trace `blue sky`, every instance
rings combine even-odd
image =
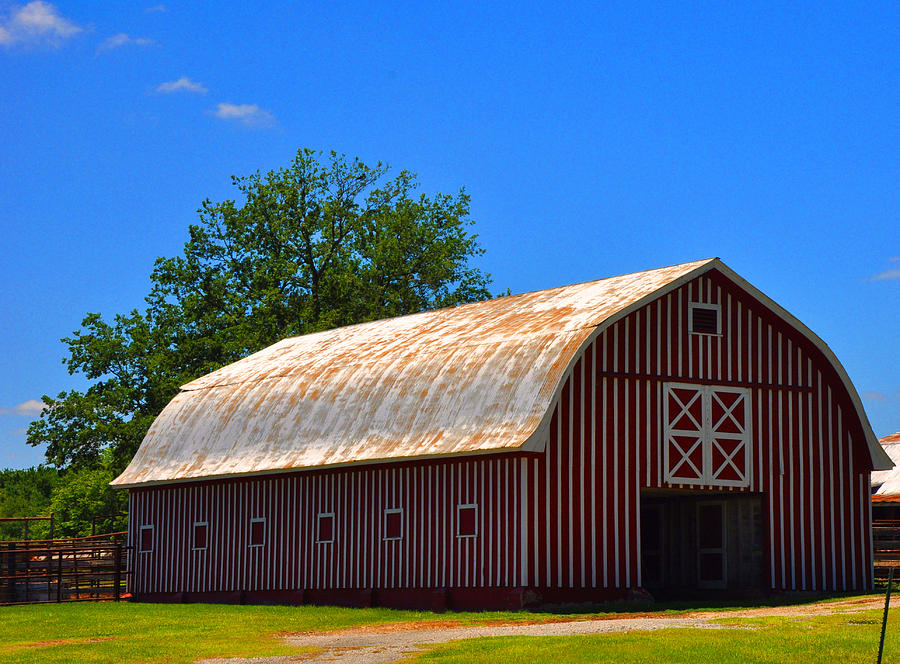
[[[495,290],[527,291],[716,255],[803,321],[830,345],[855,381],[878,437],[900,430],[900,112],[900,7],[898,3],[669,3],[407,3],[216,3],[0,2],[0,457],[0,467],[24,467],[41,461],[42,453],[24,444],[24,431],[41,395],[86,385],[65,371],[61,338],[77,328],[85,312],[115,313],[141,307],[154,257],[178,254],[201,201],[233,196],[229,176],[285,166],[299,147],[333,150],[417,172],[425,192],[468,190],[485,255],[479,264],[493,275]]]

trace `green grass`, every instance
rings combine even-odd
[[[587,636],[480,638],[434,646],[426,653],[414,658],[417,663],[470,664],[502,662],[526,663],[551,661],[555,664],[582,663],[629,663],[663,662],[677,664],[730,663],[837,662],[841,664],[872,663],[876,660],[881,624],[881,611],[862,611],[846,614],[810,617],[734,618],[717,621],[735,629],[709,629],[677,628],[655,631]],[[884,663],[900,662],[900,609],[892,609],[889,618],[884,657]]]
[[[438,613],[381,609],[347,609],[328,607],[245,606],[190,604],[148,604],[124,603],[81,603],[0,607],[0,664],[104,663],[108,662],[182,664],[209,657],[250,656],[297,654],[303,651],[283,644],[279,634],[330,630],[344,627],[405,621],[455,621],[465,625],[495,622],[531,622],[565,617],[584,618],[649,610],[662,616],[707,608],[736,609],[762,605],[758,603],[724,607],[697,603],[654,605],[611,605],[589,608],[577,613],[531,612]],[[773,657],[755,661],[785,661],[787,653],[796,652],[800,660],[812,653],[835,652],[846,662],[856,661],[844,655],[866,644],[870,654],[873,632],[877,643],[878,617],[860,613],[852,618],[869,622],[843,627],[846,634],[838,638],[826,624],[808,620],[803,624],[786,620],[770,622],[735,619],[757,627],[753,630],[686,630],[593,637],[482,639],[438,648],[427,658],[450,661],[539,661],[549,657],[562,661],[720,661],[724,648],[747,654],[770,642],[783,645],[787,650],[766,647]],[[824,634],[831,650],[823,651],[808,644]],[[846,616],[836,616],[837,623],[851,619]],[[565,659],[589,653],[584,659]],[[871,656],[858,661],[874,661]]]
[[[340,628],[346,626],[419,619],[433,615],[382,609],[351,609],[306,607],[207,605],[199,604],[75,603],[56,605],[33,605],[0,608],[0,663],[102,663],[111,662],[134,663],[157,662],[165,664],[186,663],[205,657],[224,656],[255,656],[299,653],[298,649],[284,646],[276,634]]]

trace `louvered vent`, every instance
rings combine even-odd
[[[719,309],[714,307],[706,307],[694,304],[691,308],[691,332],[701,334],[719,334]]]

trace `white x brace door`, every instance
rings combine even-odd
[[[664,419],[665,423],[664,456],[665,481],[675,484],[722,486],[749,486],[751,463],[750,434],[750,390],[745,388],[674,383],[664,383]]]

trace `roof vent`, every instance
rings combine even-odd
[[[698,303],[689,303],[690,315],[690,333],[717,335],[721,334],[721,328],[720,309],[719,305],[714,305]]]

